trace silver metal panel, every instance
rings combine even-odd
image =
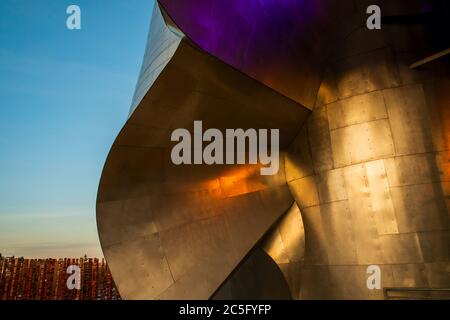
[[[449,261],[450,255],[450,235],[448,230],[437,231],[433,231],[419,232],[418,235],[419,240],[422,250],[423,257],[425,262],[445,261]]]
[[[311,156],[308,138],[307,126],[304,125],[295,139],[290,146],[289,151],[286,155],[285,160],[285,168],[286,179],[288,182],[308,176],[313,174],[313,169],[312,156]]]
[[[433,288],[448,288],[450,285],[450,279],[449,275],[450,271],[450,264],[448,260],[443,262],[425,263],[428,282],[428,285]]]
[[[180,32],[175,33],[173,28],[167,27],[158,4],[156,1],[151,20],[150,30],[147,41],[146,51],[144,56],[139,78],[137,83],[130,110],[130,115],[131,115],[156,79],[172,57],[178,47],[180,42],[184,35]]]

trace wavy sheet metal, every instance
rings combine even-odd
[[[125,298],[188,299],[208,299],[256,245],[262,245],[282,272],[294,298],[321,299],[381,299],[383,291],[367,289],[367,266],[377,264],[382,271],[382,287],[448,287],[449,235],[449,136],[450,70],[448,61],[441,60],[420,70],[409,70],[408,65],[433,45],[429,35],[438,31],[426,26],[388,26],[378,31],[368,31],[363,24],[368,1],[322,1],[160,0],[167,13],[161,15],[156,6],[154,32],[160,36],[150,39],[131,114],[110,152],[100,182],[97,204],[98,229],[103,249],[120,292]],[[258,166],[173,166],[170,161],[170,132],[178,127],[192,129],[193,120],[203,120],[205,128],[280,128],[283,165],[277,176],[260,177]],[[437,10],[432,1],[421,0],[378,1],[387,15],[412,14]],[[164,19],[176,30],[172,33],[161,23]],[[284,216],[295,200],[297,205]],[[159,69],[158,58],[166,66]]]
[[[97,211],[99,232],[103,250],[122,296],[128,299],[208,299],[267,231],[293,203],[284,175],[284,162],[282,153],[280,172],[273,176],[260,176],[260,165],[175,166],[170,159],[171,146],[170,132],[178,127],[192,129],[194,120],[201,119],[205,130],[209,128],[267,128],[280,128],[280,147],[286,148],[297,132],[298,124],[304,121],[309,111],[194,47],[182,39],[174,53],[128,120],[113,146],[106,162],[99,188]],[[170,56],[173,48],[168,48]]]

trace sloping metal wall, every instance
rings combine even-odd
[[[280,268],[294,298],[321,299],[382,299],[382,290],[369,290],[366,286],[368,265],[381,267],[382,287],[449,287],[449,198],[450,87],[448,60],[441,60],[414,71],[407,66],[439,48],[440,41],[435,42],[436,25],[387,25],[381,30],[369,31],[365,26],[367,1],[322,1],[317,9],[311,1],[298,1],[293,9],[310,8],[309,21],[291,25],[293,31],[283,28],[261,35],[253,42],[248,38],[256,29],[238,15],[243,42],[239,42],[240,33],[212,32],[213,24],[226,2],[201,0],[183,1],[161,0],[167,12],[160,13],[156,6],[155,21],[167,20],[172,27],[177,24],[186,35],[178,31],[174,34],[156,21],[153,28],[160,38],[150,38],[130,117],[115,142],[106,162],[99,188],[97,208],[98,228],[103,249],[122,296],[129,299],[210,298],[254,247],[260,245]],[[173,166],[170,160],[170,133],[176,128],[192,128],[193,120],[203,120],[205,128],[280,128],[283,165],[277,176],[259,176],[259,166]],[[386,15],[415,14],[435,9],[433,1],[378,1]],[[245,63],[239,64],[238,56],[230,55],[233,40],[246,47]],[[286,10],[272,11],[257,6],[275,25]],[[234,0],[227,18],[246,8]],[[282,30],[291,41],[276,42]],[[202,42],[215,34],[215,46]],[[280,61],[283,50],[290,51],[290,57]],[[202,19],[195,19],[195,9],[200,10]],[[262,65],[271,66],[258,73]],[[252,65],[252,59],[263,59]],[[258,46],[265,39],[267,46]]]

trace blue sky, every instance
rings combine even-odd
[[[30,257],[76,257],[86,253],[90,256],[102,256],[96,226],[95,205],[98,183],[103,165],[110,147],[127,117],[144,52],[154,0],[0,0],[0,254]],[[71,3],[81,7],[82,30],[68,30],[66,26],[66,9]]]

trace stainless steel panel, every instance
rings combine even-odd
[[[391,188],[391,193],[396,213],[400,232],[432,231],[448,229],[448,219],[447,210],[442,190],[440,184],[423,184]]]
[[[427,231],[418,233],[419,240],[422,250],[423,257],[425,262],[449,261],[450,255],[450,234],[448,230],[436,231]]]
[[[333,32],[327,44],[313,19],[300,31],[306,40],[301,47],[321,57],[316,62],[298,52],[296,66],[303,70],[294,79],[277,73],[267,77],[251,68],[251,76],[270,86],[265,86],[200,50],[174,28],[178,22],[156,12],[130,116],[109,154],[100,182],[97,207],[98,227],[104,252],[122,296],[126,298],[208,299],[257,244],[262,243],[274,261],[265,256],[277,271],[281,270],[294,298],[331,299],[382,299],[381,290],[367,290],[367,265],[378,264],[382,271],[382,286],[448,286],[448,253],[450,190],[448,110],[449,94],[448,63],[442,61],[416,72],[407,71],[408,61],[430,46],[426,29],[420,26],[387,27],[373,32],[361,27],[365,14],[366,0],[337,7],[326,27]],[[261,178],[258,166],[175,166],[170,163],[170,132],[176,128],[192,128],[192,120],[203,120],[205,128],[280,128],[282,154],[279,175]],[[404,14],[409,10],[422,12],[417,3],[382,1],[387,13]],[[279,93],[283,92],[314,109],[309,116],[309,110]],[[136,262],[130,265],[124,256],[130,257]],[[294,199],[301,209],[291,207]],[[294,70],[287,63],[282,70]],[[271,90],[272,79],[278,92]],[[342,18],[350,12],[354,13],[347,19]],[[320,77],[323,83],[317,92]],[[260,274],[268,277],[265,268]]]
[[[380,243],[383,250],[382,253],[386,262],[390,264],[415,263],[419,263],[424,262],[422,251],[418,237],[417,233],[408,233],[406,234],[388,235],[384,235],[380,236]]]
[[[328,258],[328,263],[331,265],[346,265],[357,264],[357,248],[355,240],[354,227],[351,212],[347,201],[340,201],[319,206],[323,225],[322,227],[326,240],[326,250]]]
[[[262,244],[262,247],[267,253],[278,265],[291,263],[292,262],[300,262],[304,260],[305,240],[304,229],[300,211],[297,205],[294,202],[294,204],[275,226],[271,232],[266,236]]]
[[[399,232],[396,215],[391,197],[388,181],[383,160],[377,160],[379,161],[367,162],[365,165],[368,183],[370,191],[371,207],[377,226],[378,234],[395,234]]]
[[[342,128],[331,131],[331,141],[333,152],[333,156],[335,167],[341,167],[363,162],[382,158],[394,155],[394,146],[392,139],[390,127],[387,120],[374,121]]]
[[[321,172],[327,170],[333,169],[333,159],[331,149],[331,140],[330,136],[328,120],[326,108],[322,107],[314,110],[314,111],[308,120],[308,135],[310,140],[310,144],[314,168],[314,172]]]
[[[372,93],[360,95],[342,100],[328,105],[327,108],[330,129],[335,129],[381,119],[387,119],[387,113],[384,102],[384,98],[382,92],[378,91]]]
[[[426,110],[424,93],[421,85],[413,85],[398,88],[388,89],[383,92],[389,116],[389,120],[395,147],[396,155],[404,155],[428,152],[433,150],[431,134],[428,117]]]
[[[114,277],[115,282],[118,287],[119,291],[125,293],[128,299],[149,299],[156,298],[161,290],[164,290],[174,283],[169,267],[161,246],[158,234],[152,234],[152,235],[141,237],[137,239],[110,246],[103,246],[104,254],[112,262],[109,266]]]
[[[327,240],[324,228],[323,227],[323,222],[319,206],[306,208],[301,210],[302,214],[302,218],[304,223],[305,233],[305,265],[327,265],[328,261]]]
[[[278,300],[291,300],[293,297],[290,292],[289,285],[284,278],[285,276],[283,272],[279,267],[262,249],[257,247],[253,250],[248,255],[215,294],[212,298],[214,300]]]
[[[336,62],[334,68],[336,73],[336,77],[340,98],[346,98],[361,94],[368,93],[373,91],[388,88],[400,86],[400,79],[398,71],[392,51],[388,48],[385,48],[346,58],[345,60],[340,60]]]
[[[144,56],[139,78],[136,87],[130,111],[130,115],[136,108],[151,86],[175,52],[181,40],[185,36],[180,32],[175,34],[171,29],[167,27],[157,3],[155,3],[155,7],[152,15],[149,35],[148,35],[146,51]]]
[[[317,187],[319,196],[321,203],[327,203],[331,202],[344,200],[348,198],[346,188],[343,169],[337,169],[324,172],[317,175]]]
[[[383,249],[379,237],[379,233],[375,213],[372,209],[372,200],[370,187],[368,183],[365,165],[356,165],[344,168],[344,172],[349,200],[348,201],[353,220],[352,225],[355,238],[358,260],[359,264],[365,264],[382,263],[384,262],[382,254]]]
[[[426,271],[427,274],[428,284],[431,288],[448,288],[450,285],[450,279],[449,275],[450,271],[450,264],[447,259],[447,261],[443,262],[425,263]]]
[[[289,184],[290,189],[297,203],[301,209],[318,205],[320,203],[319,199],[319,195],[317,189],[317,185],[315,179],[315,175],[307,177],[292,181]]]
[[[339,96],[338,87],[337,89],[337,84],[333,70],[331,68],[327,68],[324,72],[324,76],[317,95],[315,106],[316,110],[324,106],[332,103],[338,100]]]
[[[286,179],[288,182],[308,176],[313,174],[313,167],[312,158],[309,145],[307,127],[308,126],[304,125],[295,139],[290,146],[289,151],[286,155],[285,160],[285,169]]]
[[[443,152],[438,153],[414,154],[415,155],[402,156],[384,160],[389,181],[391,187],[395,187],[444,181],[448,181],[449,163],[447,154]]]
[[[426,271],[426,266],[423,264],[393,264],[391,267],[394,279],[394,287],[416,287],[423,288],[428,286],[427,276]]]

